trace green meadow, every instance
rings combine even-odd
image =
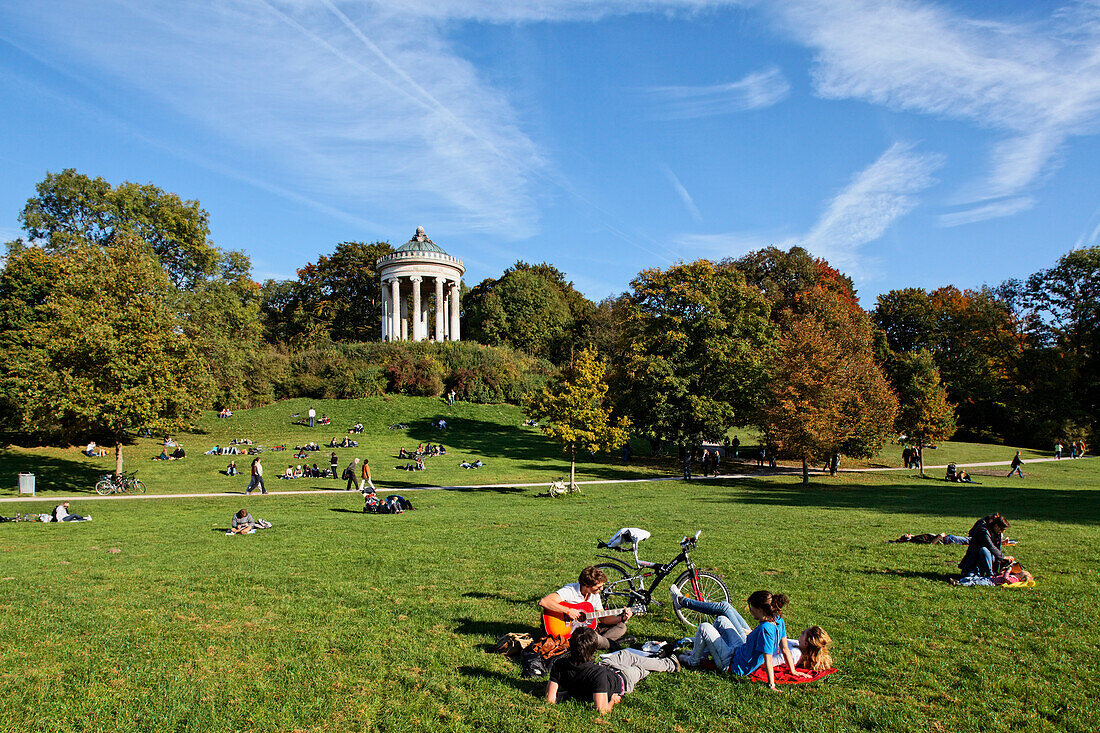
[[[1100,695],[1094,681],[1100,634],[1100,565],[1094,549],[1100,539],[1100,462],[1093,458],[1027,464],[1024,479],[1003,477],[1008,468],[975,472],[979,485],[950,484],[906,471],[815,476],[808,488],[791,476],[588,485],[578,497],[539,499],[533,487],[412,491],[410,486],[546,482],[568,470],[562,456],[512,408],[396,398],[315,403],[335,421],[331,429],[292,427],[288,417],[309,407],[303,399],[200,423],[197,433],[178,436],[190,455],[183,462],[152,462],[160,446],[148,439],[126,448],[127,468],[137,468],[153,493],[243,491],[246,480],[218,474],[228,459],[200,454],[236,435],[268,445],[337,438],[357,419],[367,427],[359,450],[336,449],[343,465],[354,455],[370,457],[379,491],[402,490],[418,509],[398,516],[363,515],[358,493],[73,502],[73,511],[93,515],[92,523],[0,524],[0,731],[588,731],[602,728],[619,731],[1091,731],[1100,719]],[[485,650],[503,632],[535,630],[538,599],[598,560],[595,544],[625,525],[648,529],[641,556],[662,562],[676,555],[679,537],[702,530],[695,562],[722,574],[737,603],[759,587],[786,593],[793,599],[786,615],[791,634],[812,623],[830,631],[838,673],[816,683],[769,690],[764,685],[705,671],[653,675],[605,718],[580,703],[549,706],[538,697],[544,683],[521,678],[518,664]],[[903,532],[966,532],[975,519],[994,510],[1009,517],[1016,554],[1039,581],[1035,588],[956,588],[945,582],[965,548],[887,544]],[[8,487],[19,470],[35,470],[41,496],[85,494],[109,461],[84,458],[74,449],[8,448],[0,457]],[[579,463],[579,479],[646,478],[671,473],[673,463],[603,459]],[[445,417],[448,456],[429,459],[426,472],[395,472],[397,447],[437,440],[431,421]],[[946,443],[926,457],[926,462],[1008,460],[1012,448]],[[630,622],[632,634],[657,640],[687,635],[666,605]],[[275,527],[249,536],[224,536],[231,514],[243,506]],[[337,488],[343,481],[269,479],[269,488]],[[0,514],[50,510],[50,501],[0,503]],[[456,468],[459,460],[479,457],[488,464],[478,472]],[[268,473],[291,461],[264,453]]]

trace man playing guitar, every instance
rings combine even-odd
[[[604,611],[600,593],[608,579],[603,571],[590,565],[581,572],[577,583],[567,584],[558,590],[547,595],[539,601],[539,605],[547,615],[570,621],[579,621],[585,616],[583,611],[569,604],[590,603],[594,611]],[[600,619],[597,626],[597,648],[614,651],[622,647],[628,646],[635,640],[623,638],[626,631],[626,622],[632,615],[632,611],[628,608],[618,615]]]

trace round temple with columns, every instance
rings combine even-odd
[[[461,279],[465,269],[462,261],[448,254],[426,236],[423,227],[418,227],[413,238],[389,255],[379,258],[377,266],[382,284],[383,299],[382,340],[415,340],[460,341],[460,327],[459,323]],[[434,330],[428,327],[434,321]]]

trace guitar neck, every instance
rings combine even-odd
[[[586,621],[591,621],[621,615],[625,609],[623,607],[619,609],[614,609],[599,611],[585,612],[584,617]]]

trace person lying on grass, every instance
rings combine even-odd
[[[786,639],[788,649],[798,668],[818,672],[832,668],[832,659],[829,650],[832,639],[822,627],[814,625],[805,629],[797,640]],[[782,665],[785,661],[781,653],[772,654],[773,665]]]
[[[895,540],[888,540],[888,542],[895,543],[908,543],[937,545],[942,544],[969,544],[969,538],[945,533],[935,534],[904,534]]]
[[[638,683],[653,671],[677,672],[681,667],[675,658],[656,658],[639,655],[627,650],[623,650],[604,656],[598,664],[594,664],[594,655],[598,645],[599,635],[592,629],[582,626],[571,634],[568,654],[557,660],[551,670],[544,697],[548,703],[555,704],[571,698],[593,703],[599,713],[606,714],[627,694],[633,691]]]
[[[685,597],[675,584],[670,589],[673,609],[684,608],[716,616],[715,623],[702,622],[698,626],[692,651],[678,658],[686,666],[698,666],[706,656],[710,656],[719,670],[742,676],[751,675],[761,664],[765,667],[769,688],[776,691],[773,656],[779,651],[787,663],[792,675],[796,677],[810,677],[807,673],[797,669],[786,638],[786,627],[781,611],[789,602],[784,594],[774,595],[765,590],[754,591],[747,600],[750,613],[759,624],[753,630],[732,605],[726,602],[712,603]]]

